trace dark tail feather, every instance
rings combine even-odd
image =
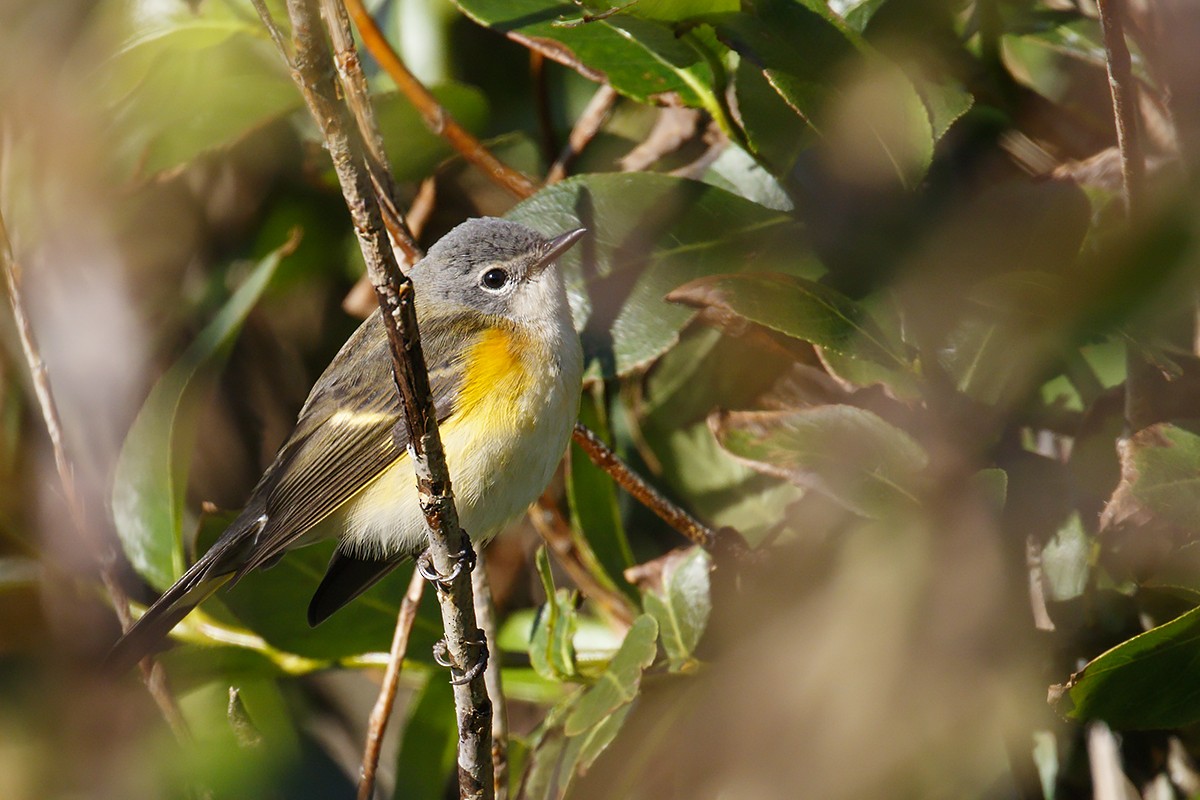
[[[168,634],[189,612],[233,577],[241,561],[238,557],[244,537],[239,535],[245,531],[232,526],[210,549],[149,607],[146,611],[114,645],[105,658],[105,667],[118,672],[123,672],[131,668],[143,658],[160,650]]]
[[[406,556],[400,556],[383,559],[357,558],[336,550],[321,582],[313,596],[308,609],[307,617],[310,626],[314,627],[375,584],[403,561]]]

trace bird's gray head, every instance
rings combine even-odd
[[[471,310],[521,323],[536,324],[551,320],[565,308],[566,300],[561,275],[555,262],[559,256],[573,245],[586,231],[580,228],[549,238],[526,226],[503,219],[483,217],[467,220],[442,237],[410,271],[416,288],[418,307],[425,313],[453,313]]]

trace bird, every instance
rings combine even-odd
[[[466,220],[439,239],[409,271],[433,400],[461,525],[475,545],[485,544],[543,493],[564,453],[578,415],[584,355],[573,322],[558,259],[587,232],[579,227],[549,238],[523,224],[483,216]],[[124,670],[162,647],[168,634],[192,609],[223,586],[276,562],[289,550],[336,536],[337,546],[306,612],[311,627],[321,623],[401,564],[426,549],[425,524],[408,447],[409,434],[393,377],[391,349],[378,309],[349,338],[314,385],[289,436],[252,491],[246,505],[215,543],[137,619],[110,650],[105,663]]]

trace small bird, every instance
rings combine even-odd
[[[523,512],[547,486],[564,452],[578,414],[582,377],[582,353],[556,260],[587,232],[582,227],[549,239],[523,225],[494,217],[466,220],[438,241],[410,272],[433,398],[461,524],[474,543],[482,545]],[[254,489],[243,511],[206,553],[142,615],[110,651],[107,662],[120,670],[158,648],[172,628],[215,590],[257,568],[270,566],[291,549],[335,536],[339,543],[308,608],[308,623],[314,627],[378,581],[401,562],[425,550],[424,520],[408,450],[409,435],[392,375],[392,355],[378,310],[350,337],[315,384],[299,415],[297,424]]]

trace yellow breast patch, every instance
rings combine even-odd
[[[492,431],[516,428],[520,423],[522,398],[529,387],[530,376],[521,352],[532,343],[515,331],[493,326],[483,333],[465,355],[463,379],[453,416],[463,421],[470,420],[471,425],[483,425]]]

